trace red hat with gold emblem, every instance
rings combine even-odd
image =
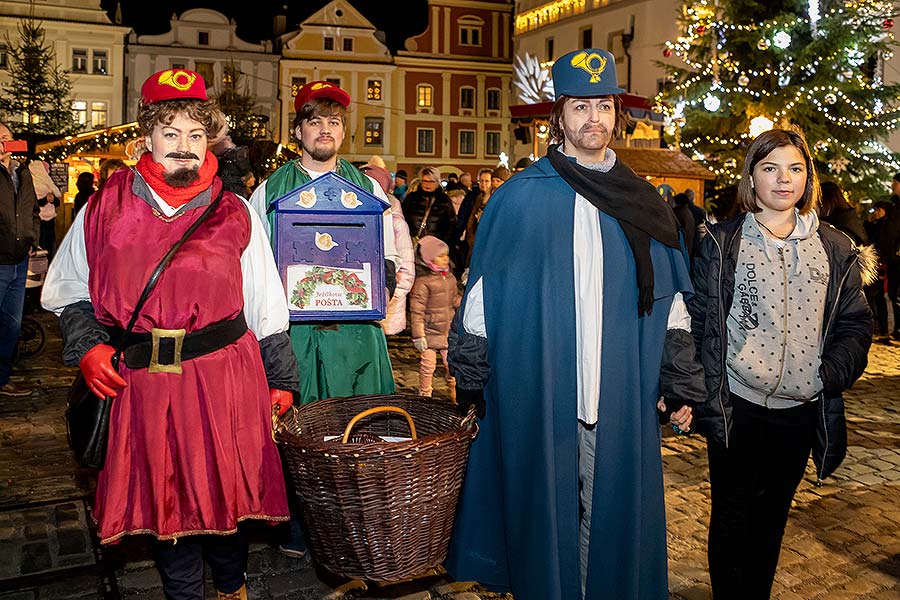
[[[300,109],[308,102],[315,99],[324,98],[330,99],[337,102],[346,108],[351,102],[350,96],[346,92],[336,85],[327,81],[313,81],[302,86],[298,91],[294,101],[295,112],[300,112]]]
[[[185,69],[168,69],[154,74],[145,81],[141,89],[141,104],[148,105],[169,100],[207,100],[206,85],[201,75],[197,72]]]

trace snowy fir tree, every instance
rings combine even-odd
[[[890,58],[893,46],[894,7],[892,2],[869,0],[685,0],[680,15],[681,36],[665,43],[663,53],[672,62],[661,62],[668,72],[668,86],[657,98],[670,121],[666,132],[675,145],[716,172],[718,186],[726,186],[737,181],[746,151],[754,136],[772,127],[799,128],[806,136],[822,179],[838,182],[852,201],[885,199],[891,176],[900,169],[900,157],[885,146],[886,137],[900,124],[900,84],[886,84],[883,78],[884,61]]]
[[[45,41],[45,33],[40,23],[30,19],[22,19],[18,25],[19,43],[13,44],[7,35],[8,71],[11,82],[5,85],[0,93],[0,110],[5,114],[10,126],[16,133],[27,136],[33,134],[65,135],[78,132],[82,127],[73,117],[71,102],[72,84],[66,71],[57,65],[54,51]]]

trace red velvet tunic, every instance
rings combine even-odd
[[[288,514],[284,482],[279,455],[271,436],[270,401],[258,343],[251,330],[235,343],[202,357],[182,362],[183,374],[150,373],[145,369],[131,370],[121,363],[118,370],[129,385],[113,400],[107,461],[99,476],[95,510],[101,542],[108,543],[128,533],[148,533],[164,539],[195,533],[232,533],[240,520],[251,518],[283,521]],[[146,202],[131,192],[134,173],[113,179],[87,204],[84,227],[90,296],[99,322],[125,328],[148,277],[158,262],[206,207],[199,207],[168,223],[157,216]],[[147,333],[152,328],[197,330],[215,322],[235,317],[243,308],[241,256],[250,238],[250,221],[245,206],[236,195],[226,192],[216,210],[175,254],[143,308],[134,330]],[[214,179],[213,198],[218,194],[222,181]]]

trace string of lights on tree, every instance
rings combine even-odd
[[[719,186],[736,183],[748,144],[761,132],[774,127],[799,127],[807,137],[822,177],[837,181],[854,200],[883,196],[894,171],[900,171],[900,157],[882,142],[900,126],[900,85],[882,80],[883,63],[892,56],[895,9],[892,2],[881,0],[825,0],[760,2],[752,0],[685,0],[680,12],[680,36],[664,44],[661,65],[667,69],[668,87],[657,96],[658,108],[667,115],[667,136],[717,173]]]

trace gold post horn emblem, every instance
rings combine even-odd
[[[158,83],[161,85],[168,85],[182,91],[188,90],[193,84],[196,78],[196,75],[180,70],[173,70],[169,69],[161,73],[158,79]]]
[[[573,57],[570,62],[571,66],[582,69],[591,75],[589,83],[597,83],[601,81],[600,74],[605,70],[607,63],[607,59],[596,52],[592,53],[580,52]]]

